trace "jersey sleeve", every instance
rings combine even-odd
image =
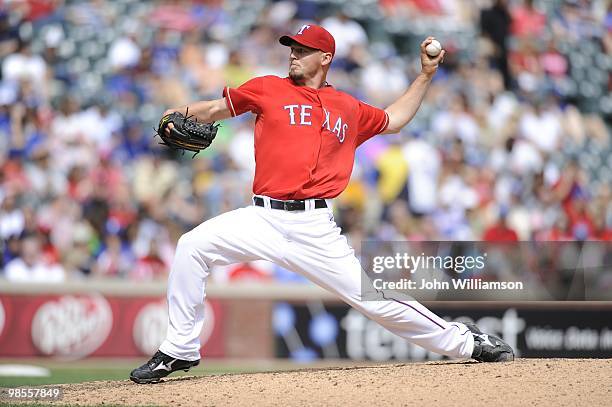
[[[263,91],[264,87],[264,77],[257,77],[246,82],[237,88],[224,87],[223,92],[223,96],[230,111],[232,117],[240,115],[248,111],[258,114],[262,112],[262,106],[264,95]]]
[[[370,138],[385,131],[389,123],[389,118],[387,113],[383,110],[372,106],[366,103],[359,101],[358,107],[359,111],[359,128],[357,142],[358,146]]]

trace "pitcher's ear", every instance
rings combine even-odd
[[[326,66],[331,64],[333,58],[332,54],[327,52],[323,52],[321,58],[321,62],[323,66]]]

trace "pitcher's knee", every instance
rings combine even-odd
[[[201,233],[196,235],[193,230],[182,235],[179,239],[177,245],[176,255],[191,256],[206,257],[207,250],[206,249],[209,244],[209,240],[207,235]]]
[[[180,236],[177,245],[177,251],[181,250],[185,250],[189,251],[190,250],[192,246],[192,241],[193,239],[190,231]]]

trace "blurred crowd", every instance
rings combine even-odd
[[[346,191],[335,202],[336,219],[357,251],[363,239],[410,240],[484,240],[495,241],[612,240],[612,151],[610,136],[612,109],[612,5],[604,0],[487,0],[276,1],[252,0],[130,1],[8,0],[0,8],[0,263],[3,276],[13,281],[59,282],[67,279],[116,277],[139,281],[166,279],[179,235],[215,215],[250,203],[253,171],[253,117],[246,115],[224,122],[212,147],[193,159],[159,145],[153,130],[163,110],[193,101],[220,97],[223,86],[237,86],[254,76],[269,74],[287,76],[288,52],[276,39],[306,22],[319,22],[336,37],[337,51],[328,81],[334,86],[383,109],[401,95],[419,71],[418,44],[428,35],[436,35],[448,53],[416,118],[400,134],[374,138],[359,148],[352,179]],[[297,279],[285,270],[258,263],[223,268],[214,276],[222,281],[249,278],[269,280]]]

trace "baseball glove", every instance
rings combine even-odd
[[[174,112],[166,115],[162,117],[156,130],[156,134],[162,139],[162,144],[169,146],[171,148],[181,150],[187,150],[195,153],[192,158],[196,156],[199,152],[209,147],[216,135],[219,124],[209,123],[200,123],[191,116],[188,115],[188,110],[186,113]],[[165,133],[169,123],[173,123],[174,127],[170,129],[169,134]]]

